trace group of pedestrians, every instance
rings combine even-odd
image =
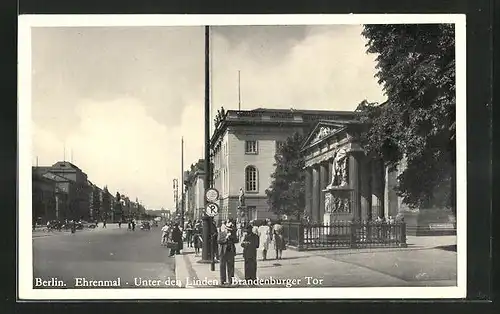
[[[282,253],[286,248],[286,244],[283,237],[283,226],[278,222],[273,224],[268,218],[265,226],[261,229],[252,222],[246,223],[240,223],[233,220],[223,221],[218,228],[213,220],[208,232],[208,238],[212,254],[211,258],[216,262],[220,263],[220,282],[224,285],[230,285],[234,277],[235,269],[235,259],[237,252],[236,245],[240,244],[243,249],[244,266],[245,280],[253,280],[257,279],[258,248],[262,248],[262,261],[268,260],[268,250],[274,250],[276,259],[278,260],[282,259]],[[161,245],[166,246],[170,248],[170,257],[180,253],[185,239],[187,247],[194,247],[196,256],[200,255],[203,242],[203,225],[201,220],[189,221],[183,227],[176,222],[166,222],[162,229]]]
[[[161,228],[162,234],[161,245],[170,247],[170,257],[180,253],[183,247],[183,241],[182,232],[180,228],[178,223],[170,222],[166,222],[162,229]]]
[[[272,245],[276,254],[276,259],[282,259],[282,253],[286,248],[286,244],[283,237],[283,227],[279,222],[274,224],[268,219],[262,233],[258,230],[260,229],[252,223],[236,225],[231,221],[222,224],[218,235],[218,239],[220,260],[220,280],[223,285],[230,285],[234,276],[234,264],[236,253],[236,245],[242,236],[241,246],[243,247],[244,269],[245,280],[253,280],[257,279],[257,262],[258,258],[257,249],[262,246],[262,261],[267,260],[267,254]]]
[[[203,239],[203,235],[202,222],[201,220],[197,220],[193,221],[189,220],[186,224],[185,228],[186,238],[186,242],[188,247],[194,247],[196,256],[198,256],[202,247]]]

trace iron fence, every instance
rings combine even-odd
[[[335,221],[328,225],[318,224],[310,224],[299,222],[289,222],[282,222],[284,239],[289,246],[295,247],[299,250],[324,249],[347,248],[363,248],[386,247],[406,247],[406,224],[403,222],[382,222],[368,221],[364,222],[344,221]]]

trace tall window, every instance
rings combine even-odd
[[[245,146],[245,153],[248,154],[257,154],[257,141],[246,141]]]
[[[257,213],[256,206],[247,206],[248,216],[249,219],[252,220],[256,220],[257,218]]]
[[[257,169],[253,166],[248,166],[245,171],[245,180],[246,184],[245,184],[247,193],[248,192],[257,192]]]

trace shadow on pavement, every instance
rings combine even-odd
[[[448,245],[442,246],[438,246],[435,248],[447,251],[457,252],[457,246],[456,244],[454,245]]]

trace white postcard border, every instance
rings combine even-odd
[[[18,194],[18,298],[24,300],[63,300],[130,299],[307,299],[383,299],[462,298],[466,297],[467,208],[466,111],[466,15],[449,14],[314,14],[312,15],[20,15],[18,21],[18,71]],[[31,170],[32,162],[31,95],[31,27],[138,26],[188,26],[217,25],[320,25],[343,24],[411,24],[413,23],[452,23],[456,25],[456,82],[457,100],[456,109],[457,176],[457,287],[424,287],[316,288],[249,288],[227,289],[216,288],[196,289],[50,289],[33,289],[33,261],[31,219],[32,215],[31,192],[32,187]]]

